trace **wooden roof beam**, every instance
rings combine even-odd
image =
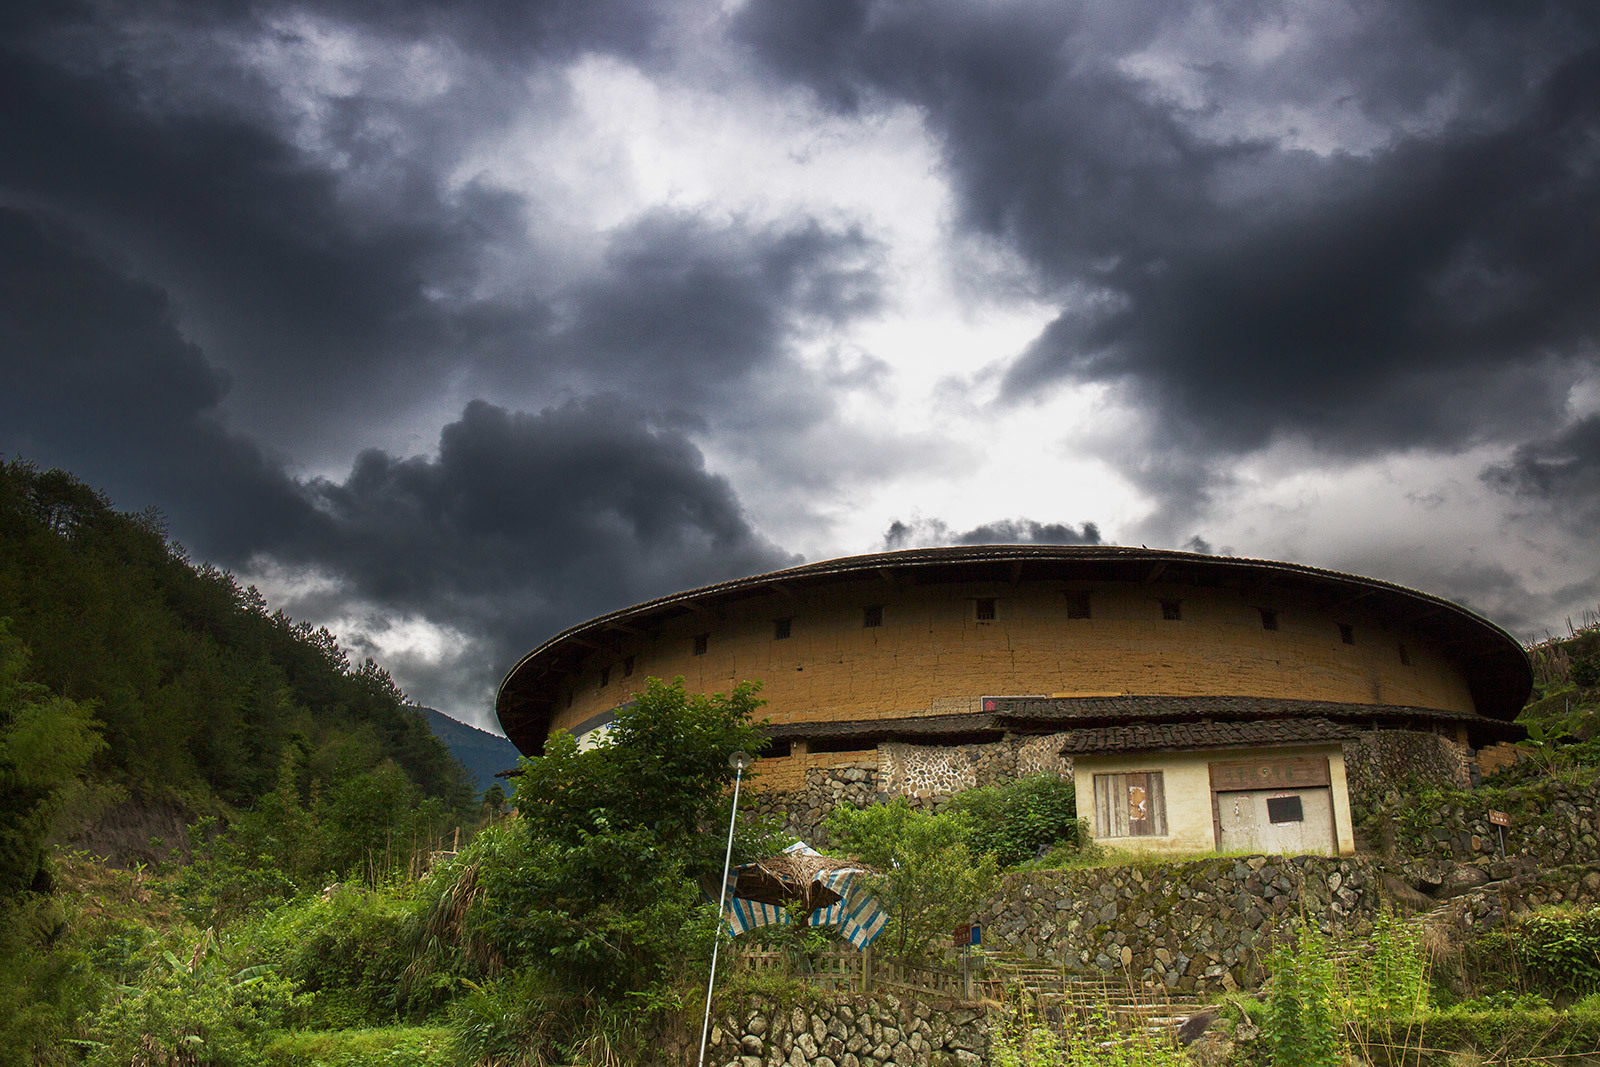
[[[1163,560],[1155,563],[1142,580],[1142,584],[1149,585],[1155,582],[1163,573],[1167,567],[1167,561]]]

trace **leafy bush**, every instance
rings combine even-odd
[[[576,991],[592,991],[604,998],[651,996],[667,987],[676,972],[709,952],[717,919],[699,887],[720,877],[733,771],[726,760],[735,749],[757,753],[766,745],[750,720],[759,703],[755,684],[740,684],[730,695],[689,696],[680,681],[668,686],[652,678],[633,704],[620,710],[605,741],[582,753],[568,734],[551,738],[542,757],[526,761],[513,798],[520,817],[493,828],[476,856],[481,893],[466,924],[512,966],[543,969]],[[742,849],[766,847],[747,835]]]
[[[1001,867],[1013,867],[1036,858],[1042,851],[1061,844],[1074,845],[1082,840],[1077,819],[1075,786],[1071,780],[1048,774],[1040,774],[990,786],[965,791],[952,799],[950,811],[966,813],[971,818],[967,841],[973,854],[993,853]]]
[[[1294,941],[1277,946],[1266,961],[1272,978],[1263,1019],[1263,1033],[1275,1067],[1335,1067],[1340,1061],[1341,1026],[1335,1003],[1333,956],[1326,939],[1311,924],[1302,925]]]
[[[290,981],[261,966],[232,969],[202,943],[188,964],[168,950],[145,973],[138,987],[126,990],[91,1019],[87,1062],[93,1067],[134,1064],[167,1064],[200,1063],[222,1067],[256,1067],[265,1063],[263,1048],[268,1033],[293,1021],[305,1004]]]
[[[435,996],[408,997],[413,989],[401,980],[410,962],[408,933],[415,922],[416,902],[402,897],[393,889],[375,890],[345,884],[326,895],[299,899],[235,927],[227,954],[232,960],[269,962],[302,993],[311,994],[307,1009],[311,1023],[337,1028],[383,1025],[399,1019],[418,1020],[439,1004]]]
[[[1518,962],[1538,981],[1550,988],[1580,994],[1600,992],[1600,906],[1581,911],[1540,911],[1516,920],[1513,932],[1513,943]]]
[[[1367,950],[1351,957],[1349,967],[1350,998],[1356,1011],[1366,1018],[1411,1016],[1427,1011],[1429,983],[1427,959],[1422,947],[1422,927],[1399,918],[1391,909],[1376,914]]]
[[[972,920],[980,902],[993,890],[998,870],[993,853],[974,857],[967,846],[972,818],[965,813],[934,815],[913,809],[902,799],[861,809],[845,806],[835,807],[825,824],[840,853],[855,858],[879,871],[867,883],[891,920],[878,944],[886,946],[892,955],[913,959],[924,955],[932,939],[947,937],[949,929]]]
[[[1588,689],[1600,687],[1600,655],[1592,654],[1573,658],[1569,670],[1569,678],[1573,685],[1583,689]]]

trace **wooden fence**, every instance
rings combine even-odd
[[[928,966],[918,966],[875,958],[871,951],[833,950],[799,958],[786,950],[740,951],[734,958],[734,968],[749,973],[771,973],[795,977],[823,990],[862,993],[881,991],[924,994],[962,1000],[974,999],[978,987],[977,974],[965,978],[960,971]]]

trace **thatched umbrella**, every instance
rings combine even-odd
[[[855,860],[824,856],[809,850],[784,851],[775,856],[743,865],[735,870],[732,887],[736,897],[774,905],[802,904],[807,913],[815,909],[826,908],[842,899],[840,894],[824,884],[823,876],[837,870],[853,870],[874,873],[870,868]]]

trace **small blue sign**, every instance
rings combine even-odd
[[[971,939],[970,944],[974,946],[981,946],[981,926],[974,923],[971,927]]]

